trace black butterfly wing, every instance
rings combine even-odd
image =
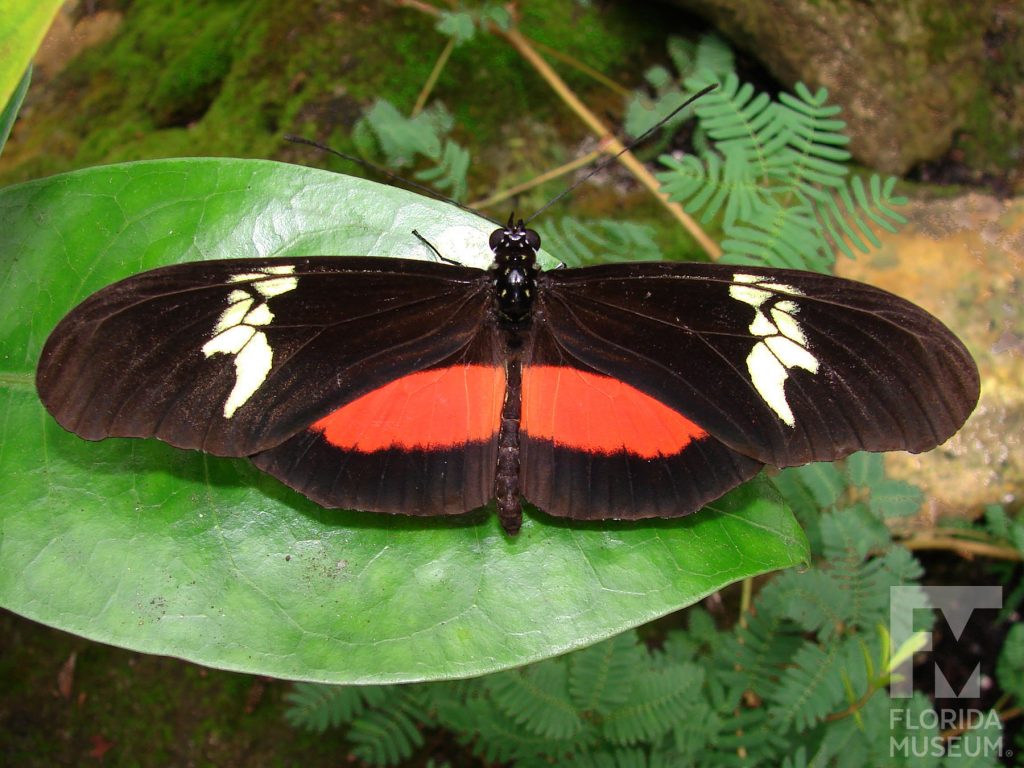
[[[315,257],[311,258],[208,261],[169,266],[129,277],[90,296],[59,323],[44,346],[37,372],[37,388],[43,403],[63,427],[91,440],[111,436],[156,437],[178,447],[199,449],[222,456],[249,456],[278,445],[338,406],[401,376],[435,366],[474,346],[485,313],[486,273],[475,269],[384,258]]]
[[[632,379],[595,370],[554,340],[552,322],[537,322],[528,356],[523,368],[521,448],[521,487],[526,498],[548,514],[582,520],[675,517],[690,514],[757,473],[762,463],[732,449],[626,382]]]
[[[938,446],[959,429],[978,401],[979,379],[976,366],[961,342],[938,320],[920,308],[886,291],[848,280],[799,271],[718,265],[654,263],[604,266],[544,273],[538,283],[538,315],[562,355],[602,374],[625,381],[689,419],[727,447],[758,462],[782,467],[839,458],[858,450],[919,452]]]
[[[323,506],[412,515],[456,515],[485,505],[494,495],[499,415],[504,396],[505,374],[495,327],[482,323],[466,346],[427,369],[400,376],[348,403],[281,443],[252,457],[256,465]],[[471,315],[478,309],[466,307],[465,312]]]

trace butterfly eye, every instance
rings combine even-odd
[[[505,231],[501,229],[497,229],[492,232],[489,239],[489,247],[492,251],[497,249],[500,245],[504,237]]]
[[[541,242],[539,234],[535,231],[531,229],[525,229],[526,241],[530,248],[534,250],[539,250]]]

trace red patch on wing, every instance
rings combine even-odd
[[[492,439],[498,429],[505,387],[505,376],[503,368],[481,365],[466,365],[433,369],[404,376],[366,394],[334,411],[311,425],[310,429],[322,432],[327,442],[342,449],[369,452],[392,448],[425,450],[456,447],[465,443]]]
[[[646,459],[677,454],[691,442],[708,435],[701,427],[652,397],[617,379],[572,368],[555,366],[526,366],[523,373],[523,397],[522,430],[533,438],[550,440],[557,446],[595,453],[612,454],[624,451]]]

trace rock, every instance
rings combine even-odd
[[[754,54],[787,88],[801,80],[813,89],[823,85],[829,89],[831,102],[841,105],[852,141],[849,148],[859,162],[884,172],[900,175],[923,161],[939,158],[952,147],[955,132],[962,129],[973,136],[979,163],[990,171],[993,163],[1006,172],[1020,162],[1019,148],[1024,137],[1024,112],[1018,103],[1024,95],[1024,58],[1019,37],[1024,29],[1024,6],[1004,0],[979,0],[970,4],[949,0],[881,0],[871,3],[851,3],[834,0],[775,0],[766,3],[743,0],[674,0],[676,4],[705,17],[738,47]],[[1018,146],[1018,158],[983,157],[991,130],[1007,138],[1007,147]]]
[[[981,401],[963,429],[943,446],[924,455],[886,454],[886,467],[892,475],[924,487],[929,500],[926,514],[975,516],[989,503],[1017,505],[1024,494],[1024,265],[1024,198],[1004,202],[977,193],[946,200],[915,202],[899,211],[910,219],[898,234],[884,234],[882,248],[855,260],[840,257],[836,273],[888,289],[928,309],[958,334],[978,362],[982,380]]]

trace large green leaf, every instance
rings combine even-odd
[[[32,67],[28,66],[10,99],[0,112],[0,152],[1,154],[9,136],[31,81]]]
[[[0,12],[0,104],[7,104],[12,97],[44,36],[62,4],[63,0],[4,0]]]
[[[319,253],[430,255],[410,231],[415,228],[449,256],[464,258],[462,240],[471,240],[478,264],[487,264],[486,237],[492,225],[447,205],[381,185],[315,170],[261,161],[167,160],[91,169],[0,190],[0,275],[6,309],[0,316],[0,603],[22,615],[98,640],[228,668],[290,678],[337,682],[383,682],[467,676],[514,666],[596,641],[688,604],[734,580],[806,560],[804,533],[763,482],[755,481],[687,520],[575,525],[530,512],[518,538],[504,536],[492,513],[438,521],[323,510],[240,460],[219,459],[149,441],[116,439],[91,444],[61,430],[39,405],[32,373],[42,343],[59,318],[87,294],[120,277],[159,264],[206,258]]]

